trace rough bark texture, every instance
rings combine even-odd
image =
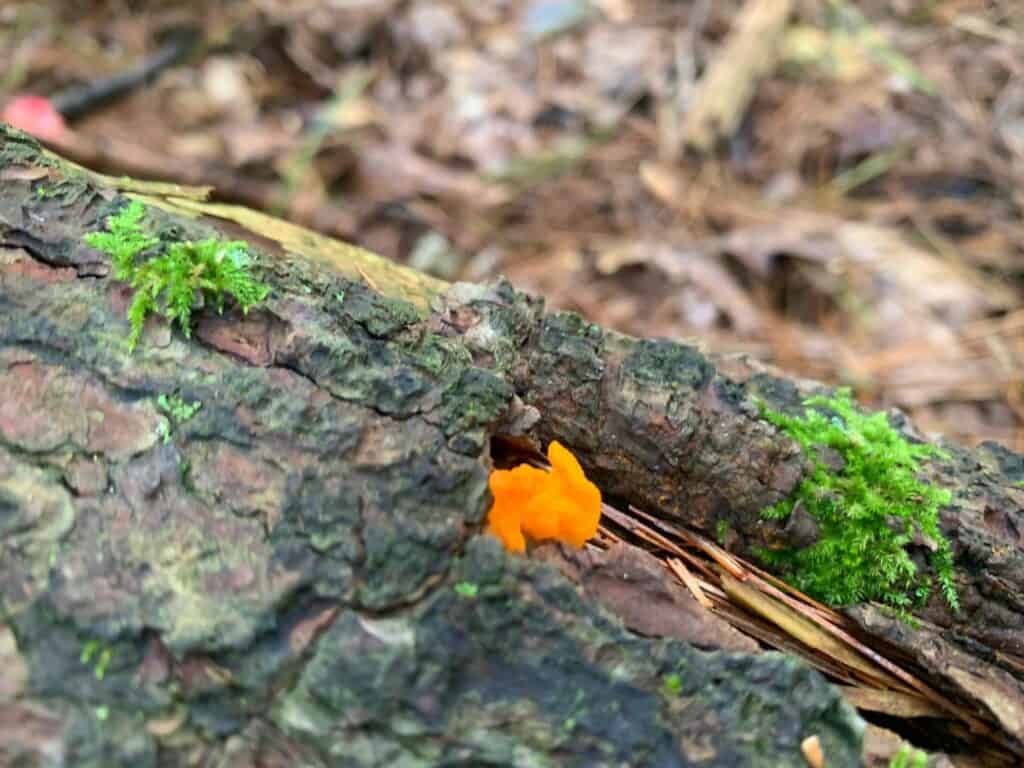
[[[415,302],[384,294],[290,248],[253,240],[264,252],[258,266],[273,295],[249,316],[200,312],[191,342],[159,321],[150,322],[136,353],[126,351],[125,287],[107,278],[107,258],[81,243],[123,199],[43,155],[23,136],[0,128],[0,665],[14,674],[0,686],[0,758],[19,765],[368,765],[803,765],[800,741],[817,734],[830,766],[859,765],[863,724],[819,676],[784,656],[702,652],[679,642],[639,638],[590,602],[549,565],[506,555],[491,538],[478,535],[488,503],[489,440],[498,433],[573,447],[606,494],[710,531],[728,519],[739,552],[785,533],[760,521],[758,511],[794,490],[807,466],[798,448],[757,416],[753,393],[782,409],[799,403],[799,386],[757,371],[745,360],[714,361],[685,344],[629,339],[542,306],[508,286],[414,286]],[[1020,631],[1024,618],[1022,458],[989,446],[930,466],[932,478],[955,492],[943,524],[954,543],[964,612],[953,618],[934,600],[915,635],[867,608],[854,615],[1001,723],[1010,740],[1024,740]],[[208,237],[209,226],[151,209],[147,225],[167,239]],[[187,423],[169,424],[156,399],[171,392],[203,406]]]
[[[439,323],[461,336],[477,362],[504,373],[525,403],[541,415],[527,432],[539,445],[556,438],[573,447],[604,492],[667,519],[677,519],[712,536],[723,519],[733,532],[730,548],[750,556],[756,547],[792,538],[786,522],[763,521],[759,511],[792,493],[809,467],[799,448],[758,416],[757,398],[777,410],[799,414],[805,396],[825,389],[814,383],[780,378],[746,357],[712,358],[689,346],[664,340],[638,340],[602,329],[570,313],[544,314],[540,305],[504,286],[459,286],[446,293]],[[931,460],[924,471],[928,481],[952,491],[952,503],[941,512],[941,529],[952,545],[961,612],[954,616],[936,589],[925,608],[914,613],[921,623],[915,630],[867,605],[847,611],[866,636],[899,652],[920,675],[994,724],[1014,752],[1024,755],[1024,457],[988,442],[974,451],[943,443],[948,458]],[[911,439],[920,439],[899,413],[890,420]],[[922,545],[914,556],[920,570],[928,573],[927,549]]]
[[[513,386],[495,372],[474,364],[463,342],[431,332],[414,307],[285,252],[262,261],[274,296],[250,316],[202,314],[191,342],[154,320],[133,356],[126,351],[125,288],[106,278],[108,263],[80,239],[123,201],[39,157],[33,144],[9,132],[0,151],[0,394],[0,636],[4,670],[15,670],[0,698],[0,762],[39,766],[256,765],[801,765],[801,739],[817,734],[835,765],[857,765],[863,728],[857,716],[818,675],[787,657],[700,652],[682,643],[641,639],[589,603],[552,567],[507,555],[493,539],[477,536],[487,506],[488,438],[513,400]],[[203,407],[185,423],[168,423],[157,398],[172,393]],[[151,212],[161,236],[197,238],[210,234],[203,226]]]

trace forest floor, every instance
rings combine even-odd
[[[55,3],[13,1],[0,11],[0,105],[27,91],[48,96],[136,67],[173,28],[193,28],[203,37],[191,56],[126,97],[71,121],[64,135],[97,170],[213,184],[218,198],[259,206],[450,280],[482,280],[501,274],[596,322],[637,335],[693,338],[715,352],[745,351],[799,375],[851,386],[865,405],[906,409],[924,430],[969,444],[991,439],[1024,451],[1024,12],[1011,0],[903,0],[760,2],[790,12],[771,34],[777,56],[755,80],[725,44],[749,2],[644,0],[367,0],[331,4],[306,0],[244,0],[216,3],[99,2]],[[701,78],[715,66],[732,88],[752,87],[752,98],[733,134],[702,153],[686,118],[704,107]]]

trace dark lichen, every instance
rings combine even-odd
[[[340,290],[335,291],[336,304],[330,308],[348,330],[358,325],[373,338],[383,339],[395,337],[399,332],[416,324],[419,318],[414,306],[403,300],[384,296],[359,283],[345,281],[340,283]]]
[[[31,165],[47,167],[55,167],[57,163],[54,158],[44,153],[37,140],[30,135],[12,127],[0,123],[0,168],[10,165]]]

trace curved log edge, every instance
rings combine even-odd
[[[126,351],[125,287],[107,279],[107,258],[81,243],[119,203],[116,194],[46,156],[25,136],[3,128],[0,137],[0,458],[0,654],[13,674],[0,692],[0,749],[38,765],[332,765],[433,765],[442,757],[461,764],[614,765],[802,765],[801,740],[818,735],[829,765],[859,765],[863,724],[818,675],[777,654],[703,653],[678,642],[637,638],[591,603],[548,565],[508,556],[479,530],[488,502],[489,437],[516,433],[541,443],[556,437],[573,448],[607,494],[707,531],[729,519],[741,553],[772,536],[757,512],[795,489],[807,465],[798,448],[757,417],[753,393],[779,408],[795,406],[806,386],[776,378],[745,359],[712,360],[685,344],[628,339],[566,314],[544,315],[541,304],[506,285],[451,286],[428,314],[285,248],[260,259],[261,277],[274,287],[265,306],[247,315],[200,313],[192,342],[153,321],[134,356]],[[1014,672],[1022,622],[1022,459],[990,445],[929,466],[930,476],[956,495],[942,522],[954,545],[964,612],[953,618],[934,600],[914,633],[866,608],[852,614],[999,722],[1011,740],[1023,741],[1024,692]],[[208,224],[154,211],[149,224],[163,237],[198,239],[212,234]],[[203,404],[188,422],[171,424],[158,406],[160,394]]]

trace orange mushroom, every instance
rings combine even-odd
[[[534,541],[557,540],[579,547],[596,534],[600,517],[601,497],[599,489],[586,478],[580,465],[572,453],[554,440],[548,447],[548,457],[552,468],[549,472],[526,465],[521,465],[510,470],[494,470],[488,482],[495,500],[488,516],[488,531],[500,539],[509,551],[525,551],[525,535]]]

